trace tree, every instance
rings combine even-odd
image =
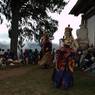
[[[5,15],[7,20],[11,20],[11,29],[9,30],[10,44],[10,50],[16,54],[17,54],[17,50],[18,36],[19,32],[18,31],[18,24],[19,26],[18,22],[20,19],[19,11],[21,7],[21,5],[22,5],[28,0],[22,0],[16,1],[18,0],[14,1],[16,0],[4,0],[0,1],[2,7],[1,12],[2,13]]]
[[[40,37],[39,37],[43,31],[48,32],[48,33],[51,37],[53,34],[57,29],[57,21],[53,20],[50,17],[49,18],[47,14],[49,9],[50,12],[56,12],[60,13],[64,7],[66,3],[65,4],[64,0],[2,0],[0,4],[2,5],[1,13],[3,13],[9,21],[10,19],[11,21],[11,28],[9,32],[9,36],[11,41],[10,46],[11,50],[15,53],[17,53],[17,47],[19,34],[20,35],[26,34],[25,35],[28,33],[28,34],[32,34],[32,33],[34,34],[36,38],[40,39]],[[21,27],[23,23],[22,22],[29,24],[27,25],[31,27],[31,31],[26,32],[25,28],[23,28]],[[35,26],[33,23],[29,23],[28,21],[29,19],[35,22]],[[27,31],[28,30],[30,29],[26,27]],[[20,32],[19,29],[22,30],[20,34]]]

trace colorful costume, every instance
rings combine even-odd
[[[75,63],[74,57],[74,53],[72,49],[71,48],[63,47],[63,50],[57,50],[56,53],[56,68],[54,72],[55,74],[53,76],[53,81],[56,85],[55,86],[57,87],[68,88],[73,85],[73,75]]]
[[[47,35],[45,33],[41,38],[41,58],[39,62],[37,63],[40,65],[45,65],[45,66],[50,64],[52,62],[52,58],[53,56],[51,54],[52,48],[52,44],[49,39]]]
[[[65,89],[66,89],[72,86],[73,84],[73,75],[75,63],[75,52],[73,48],[72,49],[70,40],[66,39],[65,39],[63,41],[64,44],[62,48],[61,46],[56,52],[56,66],[53,73],[52,77],[53,83],[54,83],[56,87],[60,88],[61,87]],[[69,33],[67,34],[71,33],[71,32],[71,28],[69,32],[69,28],[65,28],[68,29],[65,31]],[[66,38],[68,37],[68,38],[72,36],[69,36],[65,33],[66,34]],[[73,34],[69,34],[71,35]]]

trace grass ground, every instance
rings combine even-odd
[[[51,80],[52,70],[53,69],[41,69],[36,65],[28,65],[30,66],[26,66],[21,69],[24,69],[19,71],[17,68],[17,72],[15,71],[18,75],[16,74],[15,76],[15,74],[11,76],[6,77],[0,80],[0,95],[95,95],[95,78],[89,75],[88,76],[84,74],[77,71],[75,72],[75,76],[74,76],[75,78],[74,87],[70,89],[65,91],[61,89],[56,89],[53,85]],[[8,70],[5,70],[6,74],[10,72],[10,73],[13,72],[14,69],[10,70],[12,71]],[[19,75],[19,74],[20,73],[24,71],[22,70],[26,70],[26,72],[22,74]],[[27,68],[28,70],[25,69]]]

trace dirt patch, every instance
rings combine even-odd
[[[23,67],[18,67],[20,68],[15,68],[3,70],[0,70],[0,80],[2,80],[10,77],[19,76],[24,74],[28,72],[29,70],[29,68]]]

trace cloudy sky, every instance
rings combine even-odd
[[[52,16],[59,21],[59,25],[58,30],[54,35],[55,39],[52,41],[55,43],[59,43],[59,39],[63,37],[64,33],[65,26],[66,28],[68,25],[69,23],[70,25],[73,29],[72,33],[75,39],[76,38],[77,38],[76,34],[76,30],[79,29],[79,26],[81,22],[81,16],[80,15],[77,17],[69,14],[70,11],[76,3],[78,1],[76,0],[70,0],[70,1],[67,6],[66,5],[64,9],[60,15],[54,15],[56,14],[52,15]]]
[[[11,42],[10,41],[9,37],[8,36],[8,28],[7,27],[8,23],[3,15],[2,14],[2,18],[4,18],[4,20],[2,24],[0,26],[0,42],[7,43]]]
[[[76,29],[78,29],[80,24],[81,18],[80,16],[76,17],[72,15],[68,14],[73,7],[77,1],[78,0],[70,0],[70,1],[66,7],[64,9],[60,15],[58,14],[50,14],[50,16],[51,16],[55,19],[59,21],[59,24],[58,29],[54,35],[54,39],[53,42],[55,43],[59,43],[59,39],[63,37],[62,36],[64,35],[64,28],[68,26],[69,23],[70,25],[73,29],[72,33],[75,39],[76,37]],[[0,24],[0,42],[9,43],[10,41],[9,37],[8,36],[8,30],[6,26],[7,22],[5,19],[4,22],[1,26]],[[69,0],[64,0],[67,1]]]

